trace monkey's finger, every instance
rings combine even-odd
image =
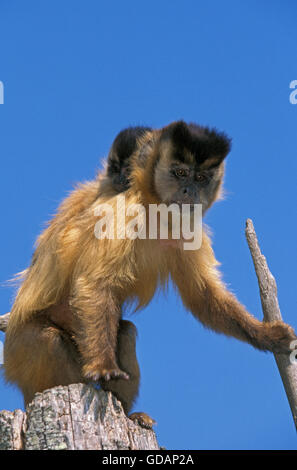
[[[90,372],[85,374],[84,373],[84,377],[88,380],[95,382],[96,382],[100,379],[101,375],[102,374]]]
[[[119,370],[112,370],[104,375],[102,378],[106,381],[108,381],[112,379],[120,379],[129,380],[129,375],[123,371]]]
[[[84,374],[86,379],[89,380],[96,382],[100,380],[108,381],[112,379],[118,379],[129,380],[129,375],[125,372],[119,369],[115,369],[111,370],[104,370],[100,372],[89,372]]]

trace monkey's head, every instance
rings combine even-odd
[[[130,127],[123,130],[118,134],[113,143],[108,156],[107,163],[107,175],[110,180],[114,190],[118,193],[125,191],[129,187],[130,165],[130,158],[137,148],[138,139],[142,137],[146,132],[152,130],[147,127],[135,126],[137,127]]]
[[[225,134],[209,128],[200,126],[193,123],[187,124],[181,120],[173,123],[158,131],[153,132],[153,138],[147,145],[148,150],[145,163],[146,182],[150,175],[149,187],[158,201],[168,205],[174,203],[179,205],[186,204],[202,204],[204,213],[219,196],[224,172],[224,160],[230,150],[231,141]],[[141,150],[140,150],[139,164],[141,161]]]

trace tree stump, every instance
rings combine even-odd
[[[37,394],[32,402],[27,408],[26,413],[18,409],[13,412],[5,411],[0,412],[0,450],[150,450],[159,450],[159,448],[154,431],[142,428],[129,419],[125,414],[120,403],[111,393],[96,389],[89,385],[74,384],[67,386],[59,386]]]

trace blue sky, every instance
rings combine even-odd
[[[294,1],[197,1],[153,0],[149,3],[130,1],[41,1],[0,0],[0,80],[4,85],[5,103],[0,105],[1,205],[1,255],[0,278],[1,283],[28,265],[35,239],[59,203],[76,182],[91,179],[118,131],[127,126],[144,124],[159,127],[179,118],[217,127],[233,137],[233,149],[228,159],[225,184],[226,198],[211,209],[205,220],[213,232],[214,249],[222,267],[224,279],[243,304],[258,318],[262,318],[258,287],[244,235],[245,219],[253,218],[262,249],[277,280],[280,304],[284,320],[297,329],[296,310],[296,140],[297,106],[289,103],[289,83],[297,77],[297,60],[296,5]],[[280,378],[272,355],[259,352],[248,345],[207,331],[186,311],[171,288],[167,297],[158,295],[147,308],[133,317],[139,331],[138,354],[142,372],[141,390],[135,409],[148,412],[159,422],[156,428],[159,443],[169,449],[296,449],[296,433]],[[12,410],[23,406],[20,393],[0,380],[0,409]],[[9,311],[14,293],[13,289],[3,286],[0,297],[0,313]]]

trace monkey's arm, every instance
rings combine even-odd
[[[172,271],[172,277],[180,292],[184,305],[207,327],[213,330],[249,343],[256,348],[262,350],[268,350],[281,353],[290,353],[290,342],[296,337],[292,328],[283,322],[273,322],[269,323],[261,322],[251,315],[237,300],[234,295],[227,290],[221,281],[216,266],[216,261],[208,238],[204,235],[202,246],[197,252],[183,252],[178,262]]]
[[[126,379],[128,378],[127,374],[120,369],[117,363],[116,357],[116,353],[118,326],[121,314],[121,309],[114,293],[111,288],[101,286],[97,283],[92,283],[92,281],[86,277],[81,276],[77,281],[70,301],[71,307],[75,315],[79,318],[80,324],[80,329],[74,333],[74,338],[78,346],[83,362],[83,375],[88,379],[96,381],[101,378],[107,380],[116,377]]]

